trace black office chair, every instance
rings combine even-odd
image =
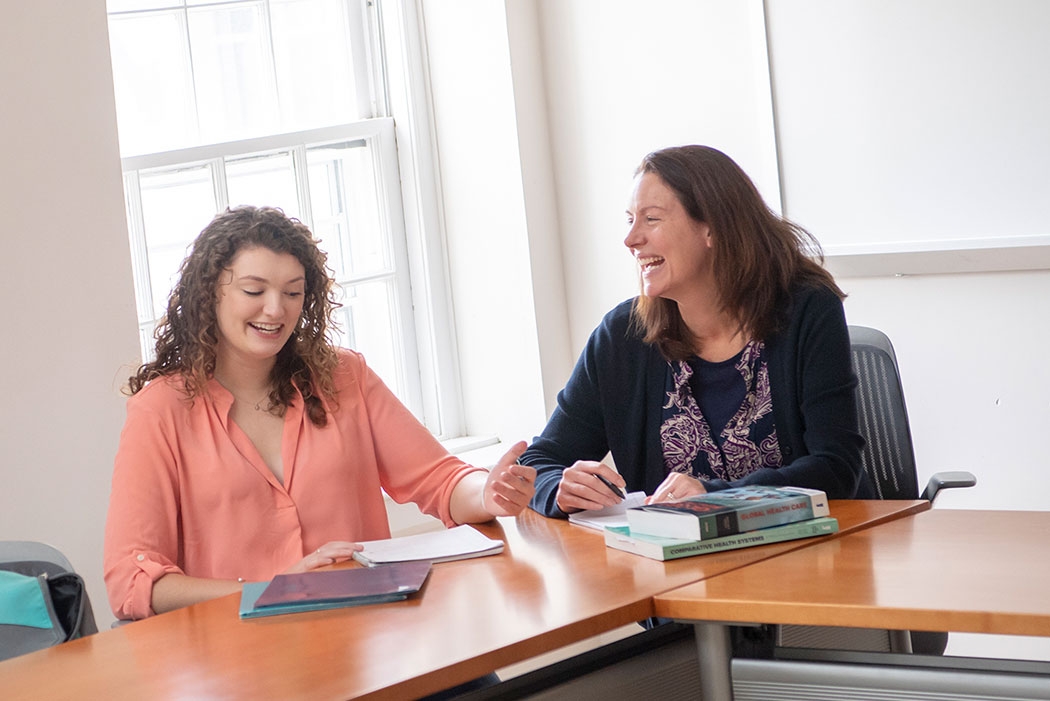
[[[973,486],[977,483],[974,474],[962,471],[940,472],[932,476],[920,495],[915,459],[906,406],[895,354],[889,338],[879,330],[858,326],[849,326],[853,366],[858,379],[857,398],[860,431],[866,442],[861,461],[879,499],[926,499],[933,502],[941,489]],[[780,626],[777,637],[777,648],[816,648],[932,654],[942,654],[947,643],[947,633],[895,631],[799,626]]]

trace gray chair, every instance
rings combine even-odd
[[[974,475],[963,471],[941,472],[933,475],[920,494],[914,452],[907,411],[895,353],[889,338],[881,331],[869,327],[849,326],[853,366],[858,379],[857,398],[860,431],[866,442],[861,461],[879,499],[926,499],[933,502],[942,489],[974,486],[976,482]],[[796,626],[780,626],[777,632],[777,648],[806,648],[942,654],[947,642],[947,634],[939,633]]]
[[[51,607],[58,623],[51,632],[25,626],[0,626],[0,660],[34,651],[65,640],[86,636],[97,632],[97,627],[87,593],[82,580],[75,572],[71,563],[59,550],[47,544],[33,541],[0,541],[0,569],[32,577],[47,577]]]
[[[926,499],[933,502],[941,489],[973,486],[977,483],[973,474],[961,471],[943,472],[932,475],[922,493],[918,489],[918,477],[907,411],[895,353],[889,338],[882,332],[869,327],[849,326],[853,366],[858,379],[857,396],[860,431],[867,444],[861,458],[865,473],[870,477],[878,499]]]

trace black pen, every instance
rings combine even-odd
[[[600,475],[596,474],[594,475],[613,492],[613,494],[622,500],[627,496],[624,490],[616,486],[607,479]]]

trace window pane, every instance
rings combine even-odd
[[[183,12],[168,12],[115,16],[110,19],[110,36],[121,155],[125,156],[157,152],[186,146],[198,141],[189,49],[186,39]]]
[[[292,131],[343,123],[370,116],[370,104],[358,105],[347,3],[343,0],[271,0],[270,9],[276,77],[286,129]]]
[[[344,306],[339,311],[341,329],[336,335],[336,344],[363,353],[369,365],[400,399],[404,395],[403,376],[398,359],[400,350],[397,341],[397,319],[392,280],[377,280],[345,287],[341,301]]]
[[[189,11],[189,27],[202,143],[215,143],[277,132],[280,126],[278,101],[272,68],[268,30],[262,3],[246,3],[237,5],[197,8]]]
[[[160,9],[181,6],[181,0],[107,0],[107,12],[111,13],[142,10]]]
[[[210,168],[202,166],[172,172],[140,175],[140,182],[144,228],[148,252],[148,265],[154,314],[157,319],[163,315],[169,293],[176,279],[179,266],[188,252],[188,247],[200,232],[214,216],[217,210]]]
[[[289,152],[239,159],[229,159],[226,163],[226,174],[228,197],[231,206],[242,204],[279,207],[289,216],[301,219],[302,217],[298,200],[293,159]]]
[[[392,268],[387,228],[382,217],[376,183],[377,176],[371,148],[365,140],[316,147],[307,150],[310,188],[315,234],[324,241],[344,241],[346,246],[332,247],[329,263],[336,272],[337,279],[343,280],[356,276],[387,272]]]

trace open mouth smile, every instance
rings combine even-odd
[[[664,263],[664,258],[657,256],[648,256],[646,257],[639,257],[637,261],[643,274],[650,272],[654,270]]]
[[[268,324],[257,322],[249,322],[249,326],[262,334],[275,336],[278,335],[283,325],[281,324]]]

